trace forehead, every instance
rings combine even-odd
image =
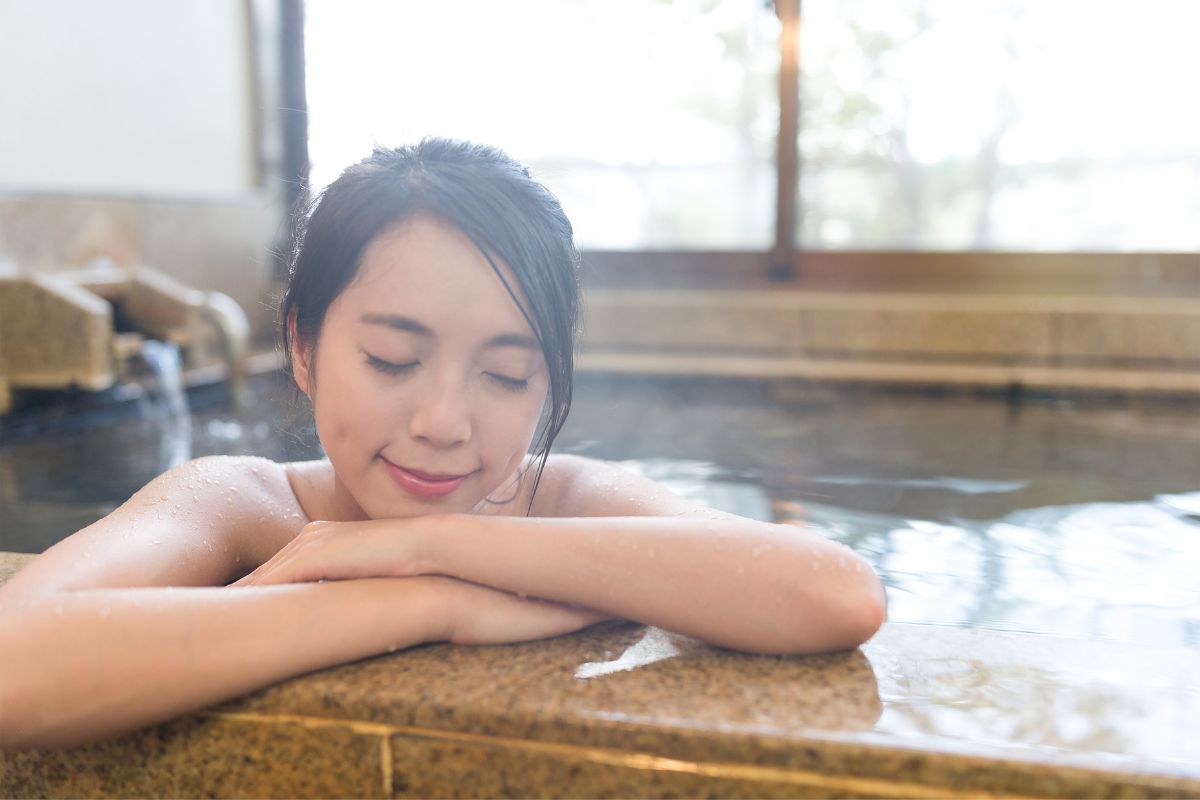
[[[343,293],[346,303],[355,307],[357,313],[404,313],[429,322],[458,327],[488,327],[488,335],[500,327],[522,332],[531,332],[525,318],[497,274],[497,269],[521,303],[529,306],[512,269],[499,256],[491,255],[496,271],[472,240],[456,227],[435,217],[422,215],[408,219],[387,228],[372,240],[364,251],[356,276]]]

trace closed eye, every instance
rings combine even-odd
[[[501,387],[507,390],[518,392],[527,390],[529,386],[529,380],[513,378],[495,373],[487,372],[486,375]]]
[[[400,375],[410,371],[419,365],[419,361],[398,364],[381,359],[368,353],[364,353],[368,364],[376,370],[382,373],[390,375]]]

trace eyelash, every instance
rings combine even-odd
[[[504,389],[516,393],[527,391],[529,384],[528,379],[516,379],[491,373],[484,373]]]
[[[369,365],[381,373],[395,376],[405,374],[409,372],[420,364],[420,362],[413,362],[402,364],[397,364],[386,361],[370,354],[365,354]],[[529,385],[529,379],[517,379],[488,372],[484,373],[500,387],[510,392],[522,392],[527,390]]]
[[[420,362],[413,362],[402,364],[397,364],[383,360],[370,354],[365,354],[369,365],[378,371],[385,374],[392,375],[399,375],[410,371],[417,366]]]

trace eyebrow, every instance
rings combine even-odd
[[[361,323],[380,326],[429,338],[435,335],[432,329],[415,319],[401,315],[374,313],[365,313],[360,318]],[[517,347],[537,352],[541,349],[535,338],[527,335],[514,333],[504,333],[490,338],[483,345],[483,349],[510,347]]]

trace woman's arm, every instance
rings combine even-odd
[[[853,648],[867,639],[881,626],[886,608],[882,585],[865,560],[846,547],[811,530],[755,521],[696,505],[614,465],[577,458],[560,458],[548,472],[531,517],[448,515],[357,523],[318,523],[309,526],[274,557],[239,583],[248,585],[388,575],[441,574],[514,592],[582,606],[687,634],[721,646],[760,653],[807,653]]]
[[[878,578],[858,554],[809,530],[742,519],[637,517],[507,518],[455,515],[439,518],[428,536],[427,571],[561,602],[578,604],[647,624],[651,624],[737,650],[764,653],[810,653],[854,648],[872,636],[884,620],[884,595]]]
[[[362,581],[233,589],[220,587],[102,589],[44,595],[21,601],[6,600],[0,612],[0,748],[67,746],[123,733],[222,701],[298,674],[443,637],[444,616],[437,612],[430,579],[375,579]]]
[[[181,465],[151,482],[113,514],[50,548],[0,589],[0,748],[67,745],[94,740],[174,717],[302,673],[431,640],[444,639],[467,643],[522,641],[566,633],[605,618],[596,612],[522,600],[502,591],[437,576],[249,588],[217,587],[265,559],[300,530],[302,516],[282,466],[258,458],[207,458]]]
[[[608,618],[601,613],[519,598],[494,589],[436,576],[249,587],[96,589],[0,600],[0,741],[0,749],[71,746],[117,735],[182,715],[304,673],[425,642],[446,640],[468,644],[519,642],[565,634]]]

